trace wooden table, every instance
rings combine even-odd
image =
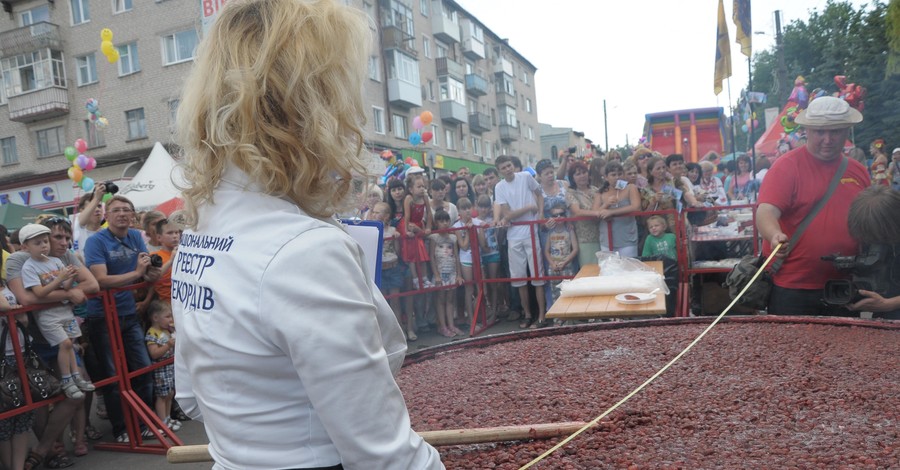
[[[546,318],[557,318],[565,320],[599,318],[649,316],[656,316],[666,313],[665,295],[660,291],[653,302],[642,304],[622,304],[615,299],[615,295],[607,295],[572,297],[559,297],[547,312]],[[590,264],[581,268],[575,278],[599,276],[599,264]],[[663,261],[650,261],[644,263],[662,275],[663,271]]]

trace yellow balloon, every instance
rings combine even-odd
[[[102,29],[100,34],[102,42],[103,41],[112,41],[113,35],[112,31],[108,28],[103,28],[105,29]]]
[[[120,54],[119,54],[118,50],[114,50],[112,54],[107,55],[107,60],[108,58],[109,63],[113,63],[117,62],[120,58]]]
[[[76,183],[80,183],[83,178],[83,173],[81,169],[77,166],[69,167],[68,174],[69,178]]]
[[[104,55],[108,56],[113,53],[115,49],[111,41],[107,40],[104,40],[101,44],[101,48],[100,46],[101,51]]]

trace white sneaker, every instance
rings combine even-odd
[[[94,391],[96,388],[91,382],[83,380],[80,376],[72,379],[79,389],[83,391]]]
[[[74,382],[75,381],[70,381],[62,386],[65,394],[68,398],[77,399],[84,399],[84,394]]]
[[[182,427],[182,423],[179,421],[174,419],[168,418],[166,418],[165,423],[170,430],[174,432],[175,432],[179,431]]]

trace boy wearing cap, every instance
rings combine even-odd
[[[50,257],[50,230],[47,226],[36,224],[28,224],[19,231],[20,240],[30,257],[24,263],[22,269],[23,288],[31,290],[38,298],[45,298],[53,291],[59,289],[68,290],[78,273],[77,268],[71,265],[65,266],[58,258]],[[70,305],[62,305],[35,312],[39,329],[51,346],[59,346],[57,358],[61,376],[63,389],[67,397],[77,399],[85,397],[83,391],[93,391],[95,388],[91,382],[82,379],[78,371],[76,356],[72,340],[81,336],[81,332]]]
[[[798,115],[795,121],[807,129],[807,144],[780,156],[767,173],[759,192],[759,204],[756,215],[759,232],[764,240],[763,252],[766,256],[780,243],[784,243],[777,255],[785,261],[775,275],[768,308],[769,314],[802,315],[851,315],[850,311],[841,306],[826,306],[820,301],[826,280],[847,278],[846,274],[839,272],[831,263],[820,258],[837,253],[846,256],[857,255],[858,244],[850,235],[847,223],[851,203],[854,197],[870,185],[869,175],[865,167],[857,161],[850,159],[835,191],[796,243],[787,243],[804,218],[824,195],[844,158],[843,149],[852,126],[862,121],[863,116],[846,102],[836,97],[820,97],[812,101],[809,106]]]

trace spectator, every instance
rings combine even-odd
[[[698,192],[705,195],[707,201],[717,206],[723,206],[727,205],[728,201],[722,181],[714,174],[715,166],[712,162],[706,161],[700,162],[701,170],[700,184],[695,189],[699,188]]]
[[[737,200],[749,200],[752,195],[752,187],[750,183],[752,179],[751,168],[751,162],[750,157],[745,154],[741,154],[737,159],[737,171],[732,178],[732,183],[728,188],[728,193],[729,197],[732,201]]]
[[[407,266],[400,261],[401,237],[398,231],[390,225],[390,208],[387,203],[381,202],[374,205],[372,210],[373,220],[381,221],[384,225],[382,251],[381,292],[393,296],[389,299],[389,303],[399,324],[403,325],[402,310],[399,297],[395,297],[405,286],[407,275]],[[409,310],[406,316],[406,327],[407,339],[412,342],[417,340],[414,311]]]
[[[601,251],[615,251],[625,257],[637,257],[638,230],[635,216],[626,214],[641,210],[641,199],[639,190],[633,185],[622,179],[624,175],[621,164],[613,162],[606,164],[606,184],[603,190],[594,196],[593,210],[597,211],[600,218],[599,233]],[[609,239],[612,232],[612,240]]]
[[[764,156],[759,156],[756,161],[756,171],[755,178],[757,186],[762,183],[763,180],[771,165],[769,159]]]
[[[441,179],[436,179],[431,182],[431,195],[430,199],[432,212],[432,216],[439,209],[446,211],[454,222],[458,219],[458,209],[455,204],[446,200],[448,189],[447,185]]]
[[[551,215],[551,208],[558,202],[565,206],[568,185],[566,181],[562,180],[556,179],[556,171],[554,170],[552,162],[548,159],[543,159],[537,163],[536,170],[541,188],[543,200],[543,205],[540,217],[546,221],[540,228],[540,243],[543,248],[542,257],[546,251],[547,245],[547,237],[549,232],[555,225],[557,221]],[[552,289],[545,289],[545,301],[548,309],[553,302],[553,296]],[[549,266],[546,256],[543,261],[545,266]]]
[[[575,162],[569,167],[568,176],[570,188],[567,194],[567,202],[570,213],[574,217],[586,217],[599,218],[601,211],[593,209],[594,200],[597,192],[597,188],[589,184],[589,169],[583,162]],[[574,222],[576,236],[579,247],[578,252],[578,266],[584,266],[597,263],[596,252],[600,251],[599,236],[599,228],[597,220],[588,219]]]
[[[494,214],[495,224],[504,227],[511,223],[536,221],[543,204],[540,186],[532,176],[525,172],[516,172],[514,157],[502,155],[496,159],[496,166],[503,176],[503,180],[498,183],[495,189],[495,199]],[[510,278],[528,278],[528,269],[535,276],[542,272],[539,239],[535,237],[535,246],[532,245],[532,226],[528,224],[518,224],[509,227],[507,233]],[[526,281],[518,280],[511,282],[512,287],[518,288],[524,315],[520,328],[527,328],[533,320]],[[530,282],[535,288],[538,306],[537,322],[542,325],[546,311],[544,288],[544,281],[534,280]]]
[[[150,326],[146,332],[145,339],[149,355],[155,364],[174,356],[175,342],[173,317],[170,304],[156,299],[150,305],[148,312],[150,320]],[[160,420],[173,432],[180,430],[182,426],[181,422],[171,419],[172,404],[174,395],[174,364],[169,364],[153,370],[154,386],[154,408]]]
[[[473,205],[469,199],[465,198],[460,198],[458,207],[460,216],[458,221],[451,226],[454,228],[465,229],[455,232],[459,249],[459,254],[458,256],[461,267],[460,271],[464,282],[464,310],[466,318],[471,323],[474,317],[474,300],[478,293],[474,284],[473,258],[471,244],[477,240],[472,240],[468,229],[473,227],[482,225],[483,222],[479,219],[472,217]]]
[[[432,215],[423,177],[408,175],[406,179],[408,193],[403,203],[404,211],[403,228],[399,231],[406,236],[402,243],[402,258],[409,265],[412,278],[413,285],[417,290],[420,286],[431,287],[426,284],[428,275],[427,266],[429,259],[423,237],[427,237],[431,232],[433,224]]]
[[[672,154],[666,157],[666,163],[668,171],[672,178],[672,182],[674,187],[681,192],[681,201],[689,207],[700,207],[703,205],[694,197],[693,184],[685,174],[686,168],[682,154]]]
[[[467,182],[471,183],[471,178],[472,178],[470,169],[466,166],[462,166],[457,170],[456,174],[456,178],[459,179],[461,178],[467,180]]]
[[[404,212],[404,201],[408,193],[402,180],[398,179],[391,179],[388,183],[388,193],[386,200],[391,210],[391,214],[390,225],[391,225],[399,230],[402,228],[402,223]]]
[[[143,231],[145,244],[150,252],[158,251],[161,247],[156,229],[156,226],[159,221],[166,218],[165,214],[158,211],[146,211],[140,219],[141,223],[141,230]]]
[[[157,238],[160,244],[160,249],[150,254],[159,257],[160,267],[160,276],[153,286],[152,296],[167,304],[171,304],[171,274],[173,265],[183,230],[183,226],[175,221],[174,218],[165,218],[157,221],[154,230],[157,234]]]
[[[135,212],[131,201],[122,196],[116,195],[107,201],[108,228],[102,230],[90,238],[85,249],[86,264],[103,289],[127,286],[142,281],[156,281],[160,275],[160,270],[150,266],[150,256],[139,231],[130,227]],[[144,341],[144,332],[138,314],[133,292],[125,290],[114,294],[120,330],[129,370],[133,371],[150,365],[150,360]],[[94,347],[105,379],[116,374],[116,370],[110,343],[110,336],[104,316],[113,312],[105,312],[102,299],[94,298],[88,300],[87,323],[89,327],[91,343]],[[116,442],[122,443],[129,442],[120,400],[119,385],[106,386],[103,394]],[[133,388],[149,407],[153,408],[152,393],[152,382],[147,374],[132,379]],[[144,437],[152,437],[153,433],[146,429]]]
[[[495,227],[493,216],[492,201],[488,195],[481,195],[477,201],[478,210],[483,216],[481,228],[478,230],[481,261],[485,274],[485,279],[497,279],[501,260],[499,234],[502,229]],[[501,304],[504,299],[502,293],[505,289],[501,288],[501,283],[489,282],[486,286],[488,319],[490,323],[502,310],[509,310],[505,303]]]
[[[473,201],[476,201],[483,195],[491,196],[491,193],[487,185],[485,178],[482,174],[477,174],[473,176],[472,185],[474,191],[475,197]],[[473,217],[484,216],[478,210],[477,205],[473,210]]]
[[[676,238],[674,234],[667,231],[667,223],[664,217],[657,215],[653,215],[647,218],[647,225],[649,234],[646,238],[641,256],[646,257],[651,257],[659,255],[675,260],[677,259],[676,244]]]
[[[97,233],[101,228],[104,213],[102,204],[102,200],[106,193],[106,184],[100,183],[95,185],[94,190],[90,193],[82,195],[77,206],[77,214],[74,218],[73,228],[74,244],[74,248],[79,255],[83,258],[87,239]]]
[[[456,178],[450,187],[452,191],[450,199],[453,204],[457,204],[460,198],[465,197],[471,201],[475,199],[474,191],[469,181],[464,178]]]
[[[494,167],[489,167],[482,171],[482,175],[484,176],[488,192],[493,199],[494,190],[496,185],[500,180],[498,170]]]
[[[458,255],[459,246],[457,236],[453,233],[442,232],[429,235],[431,251],[430,258],[435,286],[454,287],[463,281]],[[435,302],[437,314],[438,333],[443,336],[448,337],[462,336],[466,333],[456,327],[454,319],[456,310],[456,290],[455,288],[436,291]],[[443,211],[439,211],[434,215],[438,230],[447,230],[450,226],[449,214]]]
[[[359,217],[363,220],[376,220],[372,218],[371,209],[378,203],[384,201],[384,194],[382,190],[379,186],[372,184],[368,189],[364,203],[364,206],[361,208]]]
[[[573,224],[569,222],[558,222],[548,231],[544,254],[548,268],[548,275],[554,277],[566,276],[571,277],[576,273],[574,260],[578,257],[578,244]],[[567,217],[567,208],[564,201],[556,200],[550,210],[549,218],[555,219]],[[559,286],[562,280],[551,280],[552,301],[556,301],[560,294]]]
[[[29,411],[0,420],[0,461],[5,469],[20,469],[24,467],[28,453],[29,433],[33,426],[35,411]],[[17,372],[17,363],[15,357],[15,349],[8,331],[8,317],[0,314],[0,324],[3,330],[2,341],[5,346],[4,356],[5,366]],[[8,289],[5,280],[0,280],[0,313],[20,308],[15,295]],[[20,355],[24,350],[24,332],[20,329],[17,330],[20,347]],[[27,322],[27,314],[20,314],[15,317],[17,321]],[[5,257],[0,262],[0,270],[5,270]]]

